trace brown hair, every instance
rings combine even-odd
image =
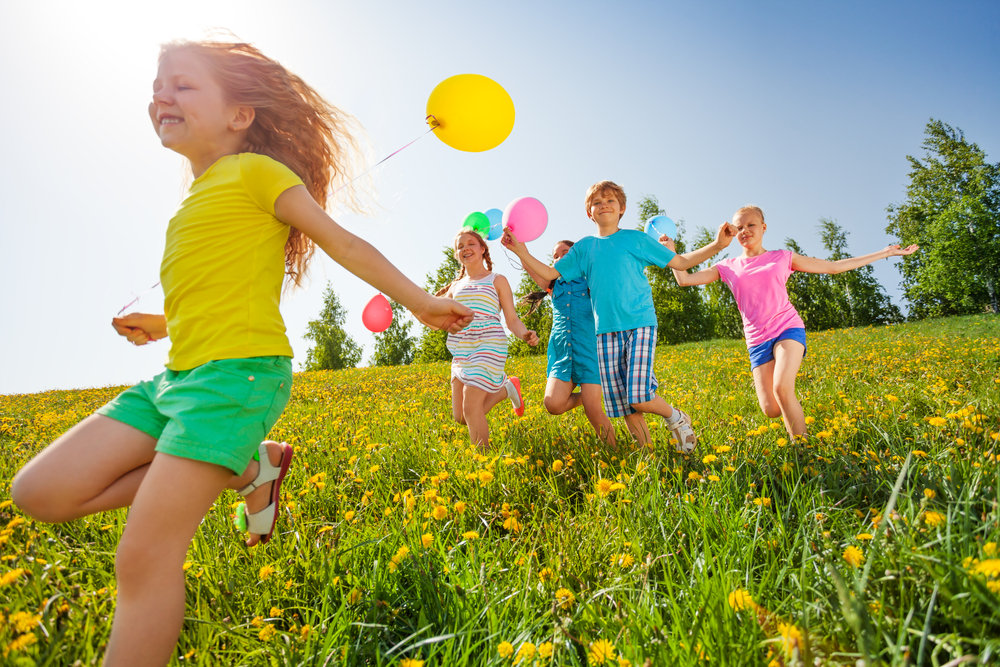
[[[460,238],[464,235],[469,235],[474,237],[484,249],[483,258],[488,270],[492,272],[493,268],[493,264],[486,241],[479,233],[471,229],[463,228],[456,235],[453,241],[453,249]],[[434,296],[441,296],[449,291],[454,284],[466,276],[466,268],[464,264],[461,264],[460,269],[455,280],[436,292]]]
[[[603,195],[604,191],[609,190],[613,193],[620,204],[623,210],[626,206],[626,195],[622,187],[611,181],[605,180],[594,184],[587,191],[585,199],[585,208],[588,214],[592,200],[597,196]]]
[[[538,291],[529,293],[522,297],[518,302],[520,304],[530,304],[531,307],[525,315],[526,318],[538,310],[546,296],[549,296],[555,284],[555,279],[549,282],[548,288],[544,291]],[[560,240],[555,245],[565,244],[571,248],[576,244],[569,240]]]
[[[760,217],[762,223],[765,222],[765,218],[763,210],[759,207],[754,205],[747,205],[738,209],[735,213],[733,217],[735,218],[737,214],[748,212],[756,212]]]
[[[161,45],[159,61],[174,52],[189,51],[203,57],[215,79],[224,92],[228,104],[253,107],[256,116],[245,133],[241,151],[265,155],[283,164],[301,178],[312,197],[325,210],[329,203],[332,185],[349,180],[349,176],[357,171],[364,154],[355,134],[363,136],[363,130],[355,118],[330,104],[301,79],[248,43],[220,41],[176,41]],[[316,244],[298,229],[291,227],[285,247],[285,273],[290,285],[301,286]],[[347,208],[362,213],[357,191],[351,186],[345,186],[343,195]]]

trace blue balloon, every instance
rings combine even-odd
[[[498,239],[503,235],[502,220],[503,213],[500,209],[493,208],[484,212],[490,222],[490,230],[487,239],[489,241],[493,241]]]
[[[673,220],[666,216],[662,215],[658,215],[648,220],[644,231],[655,240],[659,239],[660,235],[665,235],[672,239],[676,239],[677,228]]]

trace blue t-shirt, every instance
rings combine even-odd
[[[579,241],[555,265],[563,280],[570,281],[580,277],[586,278],[591,291],[591,298],[596,320],[596,333],[601,334],[628,330],[657,324],[649,282],[644,272],[645,266],[665,267],[676,255],[643,232],[635,230],[620,230],[607,237],[590,236]]]

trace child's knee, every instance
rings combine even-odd
[[[794,383],[776,383],[773,388],[774,397],[779,404],[785,404],[795,400],[795,388]]]
[[[11,493],[11,498],[16,506],[25,514],[35,520],[47,523],[60,523],[70,519],[60,508],[54,497],[52,488],[36,475],[32,474],[30,469],[23,469],[16,474],[12,482]]]
[[[565,406],[560,404],[561,403],[551,396],[545,396],[543,400],[543,405],[549,414],[558,415],[565,412]]]
[[[169,575],[171,557],[170,550],[153,540],[135,538],[131,537],[127,529],[119,542],[115,557],[115,575],[119,589],[134,590]],[[176,564],[178,573],[182,573],[182,560]]]

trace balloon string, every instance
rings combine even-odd
[[[506,257],[507,255],[508,261],[512,267],[519,271],[524,270],[521,263],[514,260],[509,250],[504,246],[504,250]]]
[[[161,285],[159,281],[139,295],[136,295],[134,299],[130,302],[121,308],[116,315],[116,317],[121,315],[124,311],[138,302],[140,298],[157,287]]]
[[[392,157],[413,144],[427,134],[434,131],[439,127],[439,123],[434,116],[428,116],[426,121],[430,126],[429,130],[423,133],[416,138],[387,156],[367,169],[347,183],[334,190],[334,194],[347,187],[385,162]]]

